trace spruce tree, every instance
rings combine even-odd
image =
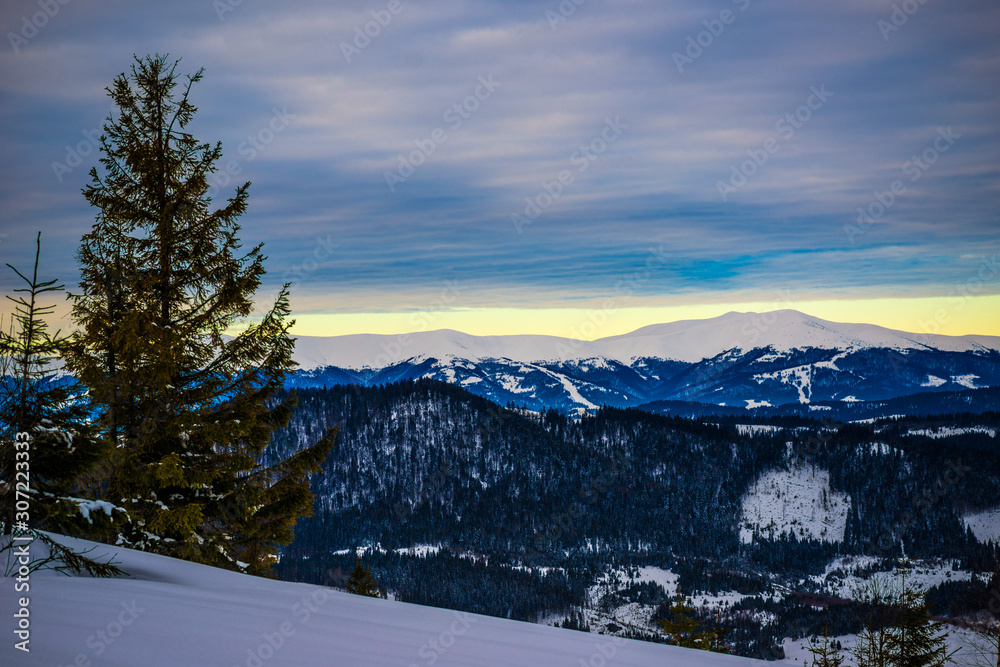
[[[971,667],[1000,667],[1000,559],[996,559],[994,563],[992,576],[987,583],[984,608],[979,611],[972,620],[969,628],[975,633],[969,640],[969,644],[963,655],[966,663]]]
[[[227,333],[254,313],[253,297],[265,272],[261,244],[243,252],[237,220],[246,211],[249,183],[239,186],[223,206],[213,209],[207,178],[222,155],[221,144],[199,143],[186,129],[197,111],[189,98],[192,86],[203,78],[202,70],[188,77],[183,86],[175,63],[160,55],[135,60],[130,72],[117,76],[108,92],[118,110],[108,118],[100,141],[102,173],[92,168],[84,196],[96,209],[96,221],[80,247],[81,283],[71,311],[80,332],[66,365],[86,385],[100,412],[100,427],[113,452],[108,488],[111,497],[126,507],[138,527],[135,544],[164,554],[264,574],[282,545],[292,541],[294,521],[312,511],[309,475],[316,473],[333,443],[333,431],[284,459],[266,450],[273,432],[286,424],[294,406],[294,396],[279,402],[275,395],[294,366],[287,284],[264,315],[231,338]]]
[[[84,488],[84,478],[107,454],[107,446],[100,439],[91,423],[83,389],[72,378],[55,374],[55,365],[66,348],[68,338],[51,332],[46,318],[54,312],[55,304],[43,302],[64,289],[56,280],[43,281],[38,278],[41,233],[37,237],[33,271],[29,277],[11,265],[7,265],[25,285],[13,291],[20,296],[6,296],[15,306],[9,331],[0,330],[0,489],[0,517],[4,534],[10,534],[14,514],[16,481],[24,482],[30,502],[23,527],[65,533],[81,537],[113,539],[116,533],[116,522],[125,522],[127,517],[113,505],[94,501]],[[18,433],[27,435],[27,447],[14,445]]]
[[[371,572],[363,563],[359,557],[349,576],[346,586],[346,591],[353,594],[371,597],[383,598],[386,597],[384,591],[380,590],[374,577]]]
[[[88,552],[65,546],[41,530],[95,539],[114,540],[129,518],[121,509],[89,496],[85,479],[107,452],[91,423],[83,389],[71,378],[57,376],[54,368],[68,341],[57,332],[51,334],[46,318],[54,311],[54,304],[42,305],[42,300],[64,288],[54,280],[39,280],[40,233],[36,238],[36,255],[30,279],[10,264],[6,264],[26,285],[7,298],[15,304],[10,330],[0,329],[0,555],[0,566],[3,576],[12,576],[17,568],[26,567],[29,572],[46,569],[105,577],[124,574],[112,563],[95,561]],[[41,542],[44,548],[33,552],[28,563],[12,557],[15,549],[25,544],[24,540]]]
[[[897,601],[898,612],[892,631],[889,636],[889,649],[890,663],[895,667],[942,667],[946,665],[950,656],[947,652],[945,643],[948,633],[943,632],[943,625],[932,620],[929,608],[924,593],[906,579],[910,572],[911,565],[905,558],[896,570],[900,580],[900,590]]]
[[[829,627],[827,623],[821,642],[815,645],[811,643],[807,650],[813,655],[812,667],[842,667],[844,660],[841,648],[833,643],[829,634]]]
[[[723,653],[728,653],[729,649],[724,640],[724,633],[696,618],[696,609],[689,603],[684,595],[678,593],[676,598],[669,608],[666,617],[657,621],[658,625],[667,637],[667,643],[672,645]]]
[[[854,645],[849,649],[849,653],[853,656],[858,667],[889,667],[891,663],[890,647],[892,629],[896,623],[897,611],[890,582],[885,578],[876,576],[865,582],[854,591],[853,596],[861,605],[863,611],[861,619],[863,626]]]

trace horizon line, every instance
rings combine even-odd
[[[714,319],[732,313],[763,316],[778,311],[794,311],[813,318],[835,323],[871,325],[906,333],[953,336],[1000,336],[1000,294],[956,297],[889,297],[866,299],[787,302],[770,304],[757,302],[609,308],[544,308],[490,307],[394,312],[340,313],[292,312],[296,323],[290,333],[297,337],[331,337],[351,335],[407,335],[435,331],[449,330],[472,336],[502,336],[535,335],[590,341],[632,333],[648,326]]]

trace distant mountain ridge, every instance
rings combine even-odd
[[[950,336],[904,332],[868,324],[834,323],[788,309],[769,313],[730,313],[716,318],[651,325],[628,334],[587,341],[538,335],[476,336],[448,330],[396,335],[359,335],[297,338],[296,359],[302,366],[289,383],[293,386],[317,386],[353,383],[371,385],[424,377],[446,381],[501,404],[510,402],[533,409],[591,410],[600,406],[637,407],[653,402],[680,401],[746,409],[793,404],[825,409],[816,402],[884,401],[919,393],[960,391],[1000,385],[1000,336]]]

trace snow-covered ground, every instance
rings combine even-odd
[[[663,589],[666,599],[672,600],[678,593],[678,575],[671,570],[649,566],[635,568],[613,568],[606,572],[587,592],[588,606],[580,611],[590,628],[594,633],[617,632],[616,627],[631,631],[654,633],[660,632],[652,619],[659,604],[627,603],[608,608],[602,602],[605,596],[612,595],[634,584],[643,583],[655,583]],[[735,591],[726,591],[713,594],[703,592],[688,597],[688,602],[695,607],[711,609],[726,608],[747,597]],[[552,622],[561,622],[561,618],[548,619]]]
[[[812,366],[808,364],[784,369],[774,372],[757,374],[752,377],[760,384],[765,380],[777,380],[784,384],[788,384],[795,387],[798,393],[798,399],[801,404],[809,404],[812,391]]]
[[[736,427],[737,431],[742,435],[755,435],[762,432],[776,432],[784,429],[784,427],[772,425],[742,424],[737,424]]]
[[[827,566],[824,574],[812,577],[813,582],[821,584],[822,593],[836,597],[846,599],[855,599],[857,590],[871,577],[866,578],[858,575],[858,571],[875,565],[880,560],[869,556],[850,556],[836,559]],[[909,584],[921,590],[925,590],[949,581],[967,581],[972,577],[968,571],[954,570],[950,560],[914,560],[908,578]],[[899,582],[893,572],[879,572],[871,576],[877,577],[884,582],[889,590],[893,590]]]
[[[984,542],[992,540],[1000,543],[1000,508],[991,509],[963,516],[963,521],[966,526],[970,528],[977,539]]]
[[[15,579],[3,578],[0,600],[0,622],[5,624],[0,642],[0,665],[62,666],[183,667],[361,666],[370,665],[417,667],[436,665],[499,667],[504,666],[577,665],[732,667],[755,662],[740,658],[403,603],[355,596],[322,587],[262,579],[129,550],[58,538],[79,547],[96,547],[92,555],[111,554],[130,578],[97,579],[38,572],[30,575],[30,592],[14,594]],[[30,597],[30,654],[14,649],[14,616],[21,594]]]
[[[937,439],[969,433],[983,433],[994,438],[996,437],[996,429],[984,426],[958,427],[942,426],[929,429],[916,429],[908,431],[907,435],[922,435],[933,439]]]
[[[972,635],[969,631],[951,626],[946,629],[950,633],[946,641],[947,650],[955,653],[950,664],[963,665],[974,665],[978,663],[968,661],[973,655],[971,644]],[[810,638],[804,638],[796,640],[786,638],[783,645],[785,657],[776,664],[812,665],[813,657],[808,650]],[[839,641],[844,648],[844,667],[856,667],[856,662],[849,653],[848,648],[855,646],[857,635],[847,635],[834,638]]]
[[[962,386],[973,390],[977,386],[974,381],[980,377],[974,374],[965,374],[967,375],[952,376],[951,381]]]
[[[745,543],[751,543],[754,530],[764,537],[777,536],[789,530],[801,539],[808,538],[832,542],[842,541],[851,500],[849,496],[830,489],[829,473],[825,470],[806,465],[798,465],[788,469],[777,469],[766,472],[756,481],[742,501],[742,518],[739,538]]]
[[[603,601],[636,583],[652,582],[662,587],[668,599],[673,598],[677,591],[678,575],[668,569],[647,566],[635,568],[613,568],[606,571],[588,591],[588,606],[579,610],[592,632],[615,632],[626,631],[657,632],[651,619],[658,605],[633,603],[619,604],[610,608]],[[835,559],[828,564],[823,574],[812,576],[792,587],[850,600],[872,576],[880,579],[890,591],[898,589],[899,580],[893,572],[877,572],[871,576],[871,568],[879,564],[881,559],[867,556],[850,556]],[[947,581],[967,581],[971,576],[969,572],[953,570],[951,560],[914,560],[907,581],[918,589],[926,590]],[[807,650],[809,638],[794,640],[787,637],[784,641],[785,658],[774,662],[757,661],[759,665],[792,664],[811,664],[812,656]],[[711,594],[700,593],[689,598],[689,602],[697,607],[723,610],[746,597],[734,591]],[[972,650],[969,633],[954,626],[947,626],[949,650],[959,650],[959,656]],[[856,636],[837,637],[845,647],[853,646]],[[768,598],[777,599],[784,597],[786,589],[781,587]],[[545,619],[548,624],[560,623],[564,617]],[[846,666],[855,664],[848,659]]]
[[[422,557],[437,554],[441,549],[440,545],[416,545],[411,547],[394,549],[394,553],[411,556]],[[360,558],[375,551],[382,553],[388,552],[379,545],[369,545],[355,548],[356,556]],[[335,555],[346,555],[351,553],[353,549],[343,549],[332,552]]]

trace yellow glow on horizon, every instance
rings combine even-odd
[[[296,314],[292,334],[306,336],[329,336],[364,333],[389,335],[441,329],[452,329],[475,335],[542,334],[589,340],[628,333],[647,325],[683,320],[712,318],[731,311],[748,312],[767,312],[784,308],[797,310],[819,318],[836,322],[867,323],[908,332],[954,335],[974,334],[1000,336],[1000,295],[962,297],[931,297],[793,301],[783,303],[761,302],[618,308],[502,308],[458,309],[439,312]]]

